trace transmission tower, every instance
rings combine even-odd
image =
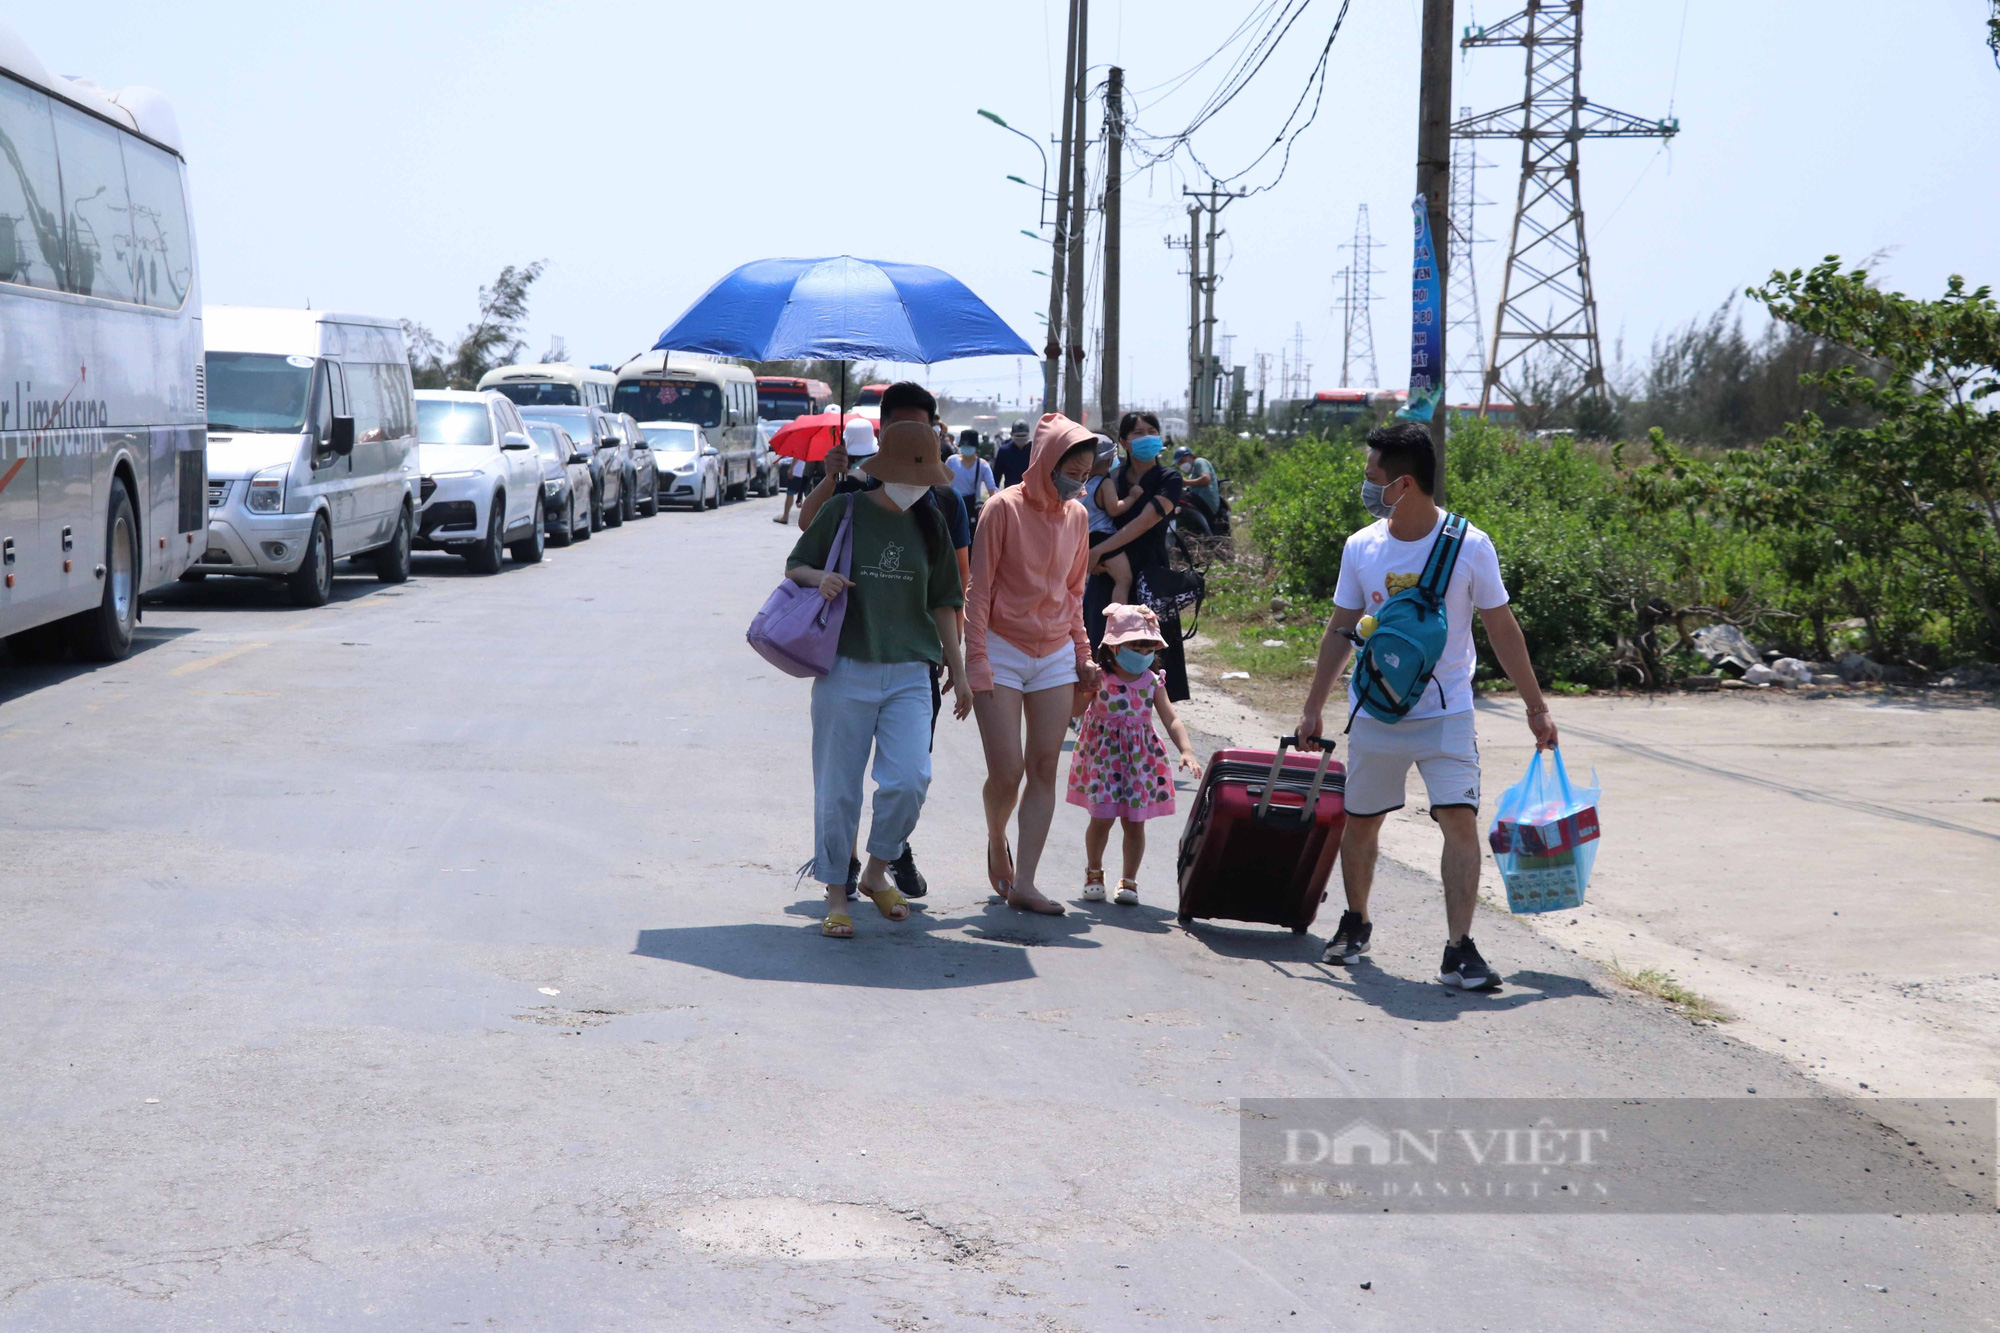
[[[1481,317],[1473,246],[1485,242],[1476,229],[1476,207],[1491,202],[1477,195],[1476,178],[1479,168],[1493,165],[1479,156],[1472,139],[1452,140],[1450,191],[1450,230],[1447,269],[1447,401],[1455,391],[1461,402],[1473,400],[1481,394],[1486,368],[1485,331]],[[1459,108],[1459,121],[1470,119],[1471,107]]]
[[[1453,136],[1465,140],[1515,138],[1522,141],[1522,168],[1491,352],[1485,363],[1481,397],[1482,411],[1501,389],[1516,403],[1526,403],[1529,374],[1558,367],[1578,374],[1578,382],[1559,401],[1536,406],[1557,409],[1581,394],[1602,395],[1605,380],[1581,201],[1578,148],[1582,138],[1671,138],[1680,130],[1677,119],[1648,120],[1586,101],[1579,87],[1583,0],[1528,0],[1527,8],[1495,25],[1466,28],[1460,47],[1520,46],[1526,49],[1525,92],[1520,103],[1462,119],[1452,127]],[[1556,366],[1542,367],[1542,358],[1553,358]]]
[[[1359,205],[1352,241],[1338,247],[1351,253],[1350,263],[1334,277],[1342,288],[1334,309],[1342,315],[1342,346],[1341,387],[1351,387],[1357,383],[1351,376],[1353,369],[1366,366],[1368,386],[1379,386],[1380,376],[1372,339],[1372,303],[1376,298],[1372,293],[1372,277],[1382,273],[1372,265],[1372,251],[1384,244],[1373,241],[1369,225],[1368,206],[1364,203]]]

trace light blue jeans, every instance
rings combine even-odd
[[[864,773],[872,750],[875,785],[867,853],[887,861],[900,857],[918,820],[931,779],[931,670],[926,662],[879,664],[862,662],[839,656],[829,674],[814,681],[812,700],[815,839],[814,875],[823,885],[844,883],[858,830]]]

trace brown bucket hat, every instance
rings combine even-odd
[[[885,483],[914,484],[937,486],[951,484],[951,474],[941,460],[938,437],[929,426],[909,421],[893,423],[883,429],[879,437],[877,453],[861,464],[861,470],[870,476]]]

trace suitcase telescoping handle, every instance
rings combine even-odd
[[[1322,786],[1334,753],[1334,742],[1323,737],[1300,738],[1294,735],[1281,736],[1260,800],[1255,811],[1255,819],[1265,820],[1289,748],[1296,746],[1302,749],[1309,745],[1318,746],[1322,752],[1322,758],[1300,812],[1303,821],[1310,821],[1314,816]]]

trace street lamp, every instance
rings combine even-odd
[[[1030,231],[1026,229],[1020,229],[1020,233],[1039,243],[1044,243],[1045,239],[1036,232]]]
[[[1042,163],[1042,182],[1040,188],[1043,202],[1038,217],[1039,225],[1048,226],[1045,214],[1048,200],[1047,182],[1048,168],[1046,152],[1035,138],[1013,127],[997,114],[985,109],[979,109],[977,114],[1003,129],[1024,139],[1036,148]],[[1031,184],[1018,176],[1011,175],[1007,178],[1025,185]]]

